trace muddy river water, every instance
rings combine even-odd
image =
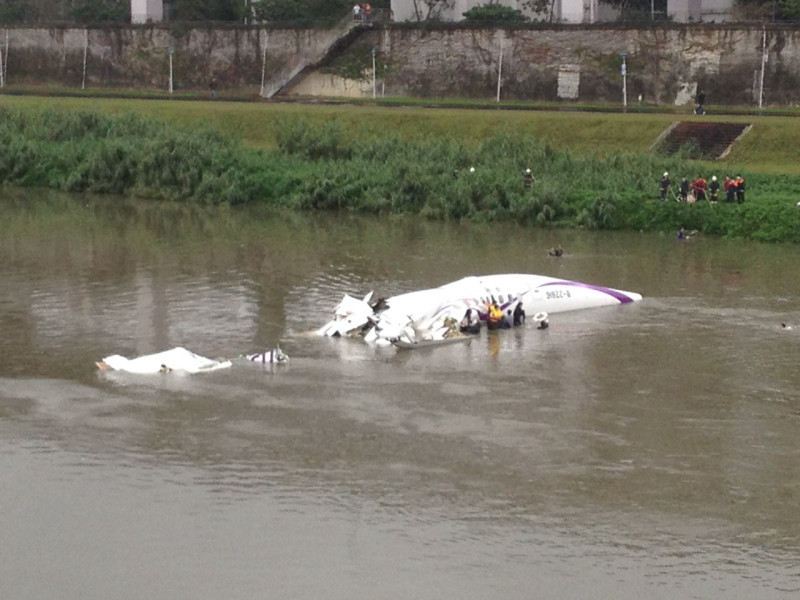
[[[798,598],[800,585],[800,248],[695,237],[681,242],[672,235],[568,231],[322,216],[275,217],[220,209],[208,213],[17,194],[0,200],[0,593],[4,600],[211,599],[515,599]],[[467,275],[505,272],[539,273],[640,292],[642,303],[552,316],[548,331],[528,327],[477,336],[470,344],[409,351],[370,347],[356,340],[314,337],[344,293],[389,295],[439,284]],[[174,347],[235,361],[232,369],[192,376],[175,373],[141,376],[99,372],[94,362],[111,353],[134,356]],[[263,368],[238,357],[278,345],[291,357],[289,364]],[[546,255],[555,243],[566,250],[560,259]]]

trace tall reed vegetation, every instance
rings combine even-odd
[[[469,144],[452,135],[406,137],[396,133],[360,137],[335,120],[320,124],[303,118],[287,119],[276,127],[277,148],[255,151],[209,129],[176,127],[134,115],[111,116],[85,112],[29,112],[0,111],[0,180],[20,186],[44,186],[72,192],[88,192],[203,204],[261,203],[266,206],[299,210],[332,210],[379,214],[408,214],[430,219],[485,221],[514,221],[539,226],[668,231],[684,227],[716,235],[800,243],[800,209],[796,206],[800,177],[746,174],[749,200],[741,205],[699,203],[694,205],[658,201],[658,181],[664,169],[672,173],[675,186],[682,175],[693,178],[700,167],[682,155],[667,157],[645,154],[575,154],[530,135],[506,130]],[[536,179],[530,189],[524,188],[522,174],[529,167]]]

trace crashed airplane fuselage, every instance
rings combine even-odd
[[[402,294],[372,303],[372,292],[360,300],[347,294],[335,309],[333,319],[318,330],[319,334],[329,336],[362,335],[367,342],[388,344],[401,340],[411,342],[444,339],[452,329],[452,322],[460,322],[470,308],[478,312],[482,321],[486,322],[489,304],[495,303],[503,310],[504,318],[511,321],[518,303],[529,315],[548,314],[635,302],[643,298],[638,293],[545,276],[528,274],[498,274],[486,276],[471,276],[438,287]]]

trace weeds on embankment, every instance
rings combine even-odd
[[[115,116],[87,112],[27,111],[3,110],[0,120],[0,180],[22,186],[45,186],[72,192],[104,193],[205,204],[262,203],[272,207],[299,210],[335,210],[371,214],[409,214],[431,219],[485,221],[511,221],[542,226],[669,231],[683,227],[715,235],[774,241],[800,242],[800,209],[795,206],[800,177],[744,173],[750,191],[744,205],[698,203],[693,205],[658,200],[658,180],[664,169],[673,174],[674,188],[682,173],[694,178],[699,165],[680,156],[665,158],[642,153],[577,154],[530,133],[505,131],[465,141],[459,134],[416,135],[384,126],[382,135],[354,135],[353,128],[338,121],[316,122],[298,116],[274,124],[275,146],[260,150],[244,147],[234,139],[207,128],[173,126],[130,114]],[[537,179],[529,189],[524,188],[522,174],[529,167]]]

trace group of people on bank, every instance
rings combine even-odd
[[[729,203],[743,203],[745,199],[745,180],[740,174],[735,177],[727,176],[721,185],[716,176],[712,176],[709,182],[701,174],[691,182],[685,177],[681,178],[676,196],[672,190],[668,171],[663,173],[660,183],[660,198],[667,201],[672,193],[676,201],[691,203],[700,201],[719,202],[721,194],[724,194],[724,200]]]

